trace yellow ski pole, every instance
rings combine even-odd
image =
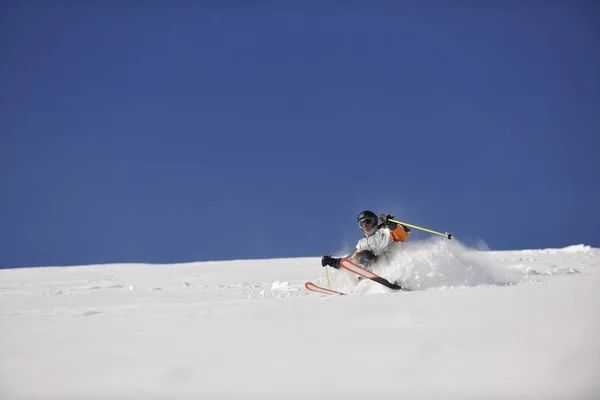
[[[388,219],[388,221],[403,225],[434,234],[435,234],[446,237],[449,239],[453,239],[455,237],[450,233],[443,233],[428,229],[414,225],[403,222],[397,221],[392,219]]]
[[[327,278],[328,288],[332,288],[330,286],[330,280],[328,272],[328,266],[325,266],[326,278]],[[347,256],[344,258],[351,258],[357,252],[355,251],[354,251]]]

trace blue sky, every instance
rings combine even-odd
[[[392,213],[403,221],[454,234],[460,240],[473,247],[483,240],[491,250],[558,247],[582,243],[600,248],[598,130],[600,123],[600,52],[599,7],[593,2],[408,2],[400,6],[374,2],[367,5],[288,6],[203,3],[185,2],[57,2],[3,1],[0,22],[2,64],[0,76],[0,146],[2,195],[0,201],[0,267],[136,262],[165,263],[210,260],[315,256],[334,253],[354,244],[361,234],[354,218],[363,209]],[[415,232],[412,240],[429,238],[430,234]]]

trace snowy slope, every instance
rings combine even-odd
[[[401,279],[415,291],[394,293],[368,280],[358,284],[345,272],[330,271],[333,287],[356,295],[332,297],[307,292],[302,286],[307,279],[327,287],[324,271],[316,258],[211,262],[170,265],[107,265],[0,270],[0,399],[290,399],[313,398],[344,399],[520,398],[537,399],[600,399],[600,250],[581,245],[560,249],[484,252],[467,250],[455,242],[436,240],[407,244],[391,267],[379,272],[389,279]]]

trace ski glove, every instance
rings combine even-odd
[[[384,214],[380,214],[379,217],[380,220],[385,223],[389,219],[394,219],[394,217],[393,215],[382,213]]]
[[[397,226],[397,224],[393,222],[387,221],[390,219],[394,219],[394,217],[393,215],[385,214],[381,214],[379,217],[383,224],[385,224],[385,226],[391,230],[394,230]]]
[[[336,269],[340,269],[340,259],[338,258],[334,258],[328,255],[322,257],[321,263],[323,267],[327,266],[328,265]]]

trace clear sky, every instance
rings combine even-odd
[[[324,6],[276,6],[267,1],[251,7],[241,2],[199,2],[27,1],[3,1],[0,10],[0,168],[0,267],[136,262],[166,263],[210,260],[315,256],[340,252],[361,238],[355,215],[364,209],[394,214],[399,220],[450,233],[472,247],[484,241],[492,250],[557,247],[582,243],[599,247],[600,7],[596,1],[447,1],[350,3],[327,2]],[[415,231],[413,240],[432,236]]]

